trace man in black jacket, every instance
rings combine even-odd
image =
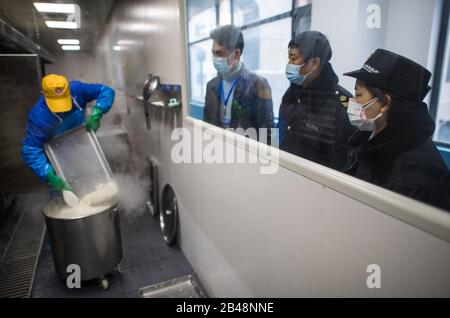
[[[204,114],[204,121],[223,128],[242,128],[245,130],[249,128],[254,128],[258,136],[260,128],[267,128],[267,144],[270,143],[270,130],[273,126],[273,106],[270,87],[267,80],[247,70],[240,60],[244,46],[243,36],[241,31],[237,26],[228,25],[216,29],[211,32],[211,36],[213,40],[213,45],[212,50],[214,58],[214,66],[218,72],[218,76],[211,80],[207,85]]]
[[[280,107],[279,125],[280,133],[280,149],[338,170],[342,170],[346,165],[348,146],[348,140],[354,131],[349,121],[346,110],[346,104],[351,96],[349,92],[338,85],[338,79],[329,62],[333,53],[328,40],[321,32],[309,31],[298,35],[289,42],[289,61],[286,67],[286,75],[292,84],[283,96],[282,103]]]

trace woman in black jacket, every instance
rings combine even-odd
[[[349,101],[348,114],[351,123],[360,130],[350,138],[351,153],[346,172],[361,179],[446,210],[450,211],[450,173],[437,149],[431,139],[436,125],[429,114],[427,106],[423,101],[430,88],[427,83],[432,75],[425,68],[404,57],[379,48],[368,60],[360,70],[344,74],[356,78],[355,98]]]

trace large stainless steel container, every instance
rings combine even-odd
[[[45,217],[51,244],[52,253],[56,270],[59,276],[64,279],[73,272],[66,273],[69,265],[75,264],[80,267],[82,281],[101,277],[109,273],[115,268],[122,258],[122,246],[121,241],[120,220],[116,204],[110,208],[99,213],[79,218],[69,219],[61,219],[53,218],[43,213]]]
[[[69,218],[58,215],[44,213],[50,238],[53,257],[57,274],[64,279],[73,272],[67,270],[69,265],[79,265],[81,273],[81,280],[87,280],[101,277],[111,272],[120,261],[122,257],[120,222],[116,204],[97,213],[80,215],[76,213],[74,217]],[[51,139],[44,146],[47,155],[58,175],[67,182],[80,199],[85,195],[95,190],[97,185],[111,182],[112,175],[109,165],[98,142],[96,135],[91,132],[87,132],[85,126],[80,126]]]

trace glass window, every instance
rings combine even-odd
[[[188,36],[189,42],[192,42],[209,37],[209,34],[212,29],[216,28],[217,24],[216,17],[216,6],[212,6],[203,9],[197,8],[192,8],[188,10],[190,14],[188,20],[188,30],[189,28]]]
[[[310,1],[305,1],[300,7],[299,3],[298,5],[299,6],[294,9],[292,19],[293,17],[293,34],[298,34],[302,32],[307,31],[311,29],[311,23],[312,5],[310,4],[306,4]]]
[[[312,3],[312,0],[294,0],[294,8],[297,8],[306,6]]]
[[[450,146],[450,43],[448,35],[447,39],[445,57],[442,66],[444,70],[440,87],[439,99],[438,104],[436,122],[436,131],[435,140],[442,143],[449,144]],[[445,71],[445,70],[447,70],[447,75]]]
[[[220,26],[232,24],[232,22],[231,15],[232,17],[231,8],[231,0],[221,0],[219,8],[219,24]]]
[[[372,87],[358,86],[359,93],[348,114],[350,95],[355,94],[355,78],[344,76],[344,73],[360,69],[368,60],[369,56],[379,57],[371,60],[375,68],[386,59],[395,58],[395,53],[402,55],[431,70],[437,47],[440,53],[434,78],[441,83],[426,83],[435,86],[434,95],[429,94],[428,98],[432,97],[431,114],[436,116],[436,130],[434,140],[450,145],[450,44],[448,38],[438,40],[434,34],[448,27],[436,22],[448,9],[441,10],[433,2],[417,1],[407,5],[400,1],[380,1],[362,0],[353,2],[298,0],[191,0],[187,5],[194,4],[194,13],[189,15],[190,115],[220,127],[272,127],[270,108],[273,104],[273,119],[278,130],[272,133],[273,144],[282,150],[348,174],[426,203],[450,210],[450,174],[437,150],[441,150],[442,156],[450,164],[449,148],[442,144],[439,149],[424,148],[422,140],[429,140],[434,124],[432,120],[421,122],[422,116],[409,116],[384,109],[399,107],[396,103],[409,101],[414,92],[404,91],[401,85],[393,85],[388,92],[400,99],[387,99]],[[240,25],[245,42],[241,60],[248,71],[258,74],[269,83],[271,95],[264,81],[254,86],[247,83],[245,93],[241,85],[237,99],[223,105],[225,98],[212,94],[205,111],[205,95],[208,81],[217,76],[211,51],[213,43],[209,36],[210,29],[229,24]],[[301,84],[301,88],[290,84],[286,77],[285,71],[288,60],[288,44],[292,36],[310,30],[322,33],[311,33],[298,41],[312,41],[292,50],[288,72],[293,83]],[[378,98],[371,108],[375,122],[365,120],[357,109],[374,98]],[[421,138],[413,139],[403,127],[424,126]],[[372,152],[381,157],[391,156],[397,158],[392,162],[382,162],[372,167],[371,156]],[[418,102],[412,109],[422,115],[426,105]],[[410,156],[416,156],[417,167],[406,166],[411,160]],[[223,85],[231,85],[227,80],[214,82],[223,90]],[[400,122],[407,119],[407,124],[391,125],[389,120]],[[380,141],[373,149],[369,139]],[[299,75],[296,67],[303,64],[304,70]],[[373,54],[379,48],[394,52],[379,51]],[[285,102],[281,106],[282,98],[286,93]],[[401,82],[405,74],[396,79]],[[419,155],[409,151],[414,148]],[[221,68],[220,59],[216,67]],[[405,78],[405,84],[412,80]],[[402,72],[394,68],[393,72]],[[234,73],[228,73],[231,79]]]
[[[233,0],[233,23],[238,26],[248,25],[249,24],[268,18],[287,12],[291,11],[293,3],[292,0],[279,0],[275,1],[271,0]]]
[[[243,62],[248,70],[253,71],[268,80],[272,90],[272,97],[274,109],[274,118],[278,119],[278,112],[282,97],[289,86],[289,83],[285,75],[285,67],[287,62],[288,52],[287,47],[291,37],[291,32],[292,18],[286,18],[281,20],[261,25],[261,26],[250,28],[243,31],[245,46],[243,54]]]
[[[450,82],[450,54],[447,54],[447,65],[448,63],[447,68],[448,66],[447,73],[447,80],[446,80],[449,84]],[[448,47],[448,44],[447,45]]]
[[[204,41],[191,45],[189,49],[190,70],[190,74],[191,100],[198,103],[203,103],[205,98],[207,82],[217,75],[213,65],[212,60],[212,54],[211,50],[212,46],[212,40],[208,40]]]
[[[188,20],[189,55],[190,71],[190,114],[197,118],[202,118],[202,109],[204,105],[207,83],[217,75],[213,65],[211,52],[212,42],[209,38],[209,32],[219,25],[234,24],[240,26],[247,25],[288,12],[292,12],[293,0],[272,1],[268,0],[196,0],[187,2]],[[275,124],[277,120],[282,97],[289,85],[285,75],[285,67],[287,60],[287,46],[291,38],[293,21],[291,17],[279,17],[272,21],[265,21],[260,25],[243,28],[243,33],[245,45],[242,60],[248,70],[253,71],[266,79],[271,86]],[[304,29],[309,29],[311,9],[302,10],[302,16],[296,20],[301,21]],[[296,6],[301,6],[294,13],[305,6],[310,7],[311,0],[297,1]]]

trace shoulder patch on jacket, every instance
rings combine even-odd
[[[338,89],[336,91],[336,96],[343,107],[348,108],[349,99],[353,97],[352,94],[342,87],[338,85]]]
[[[348,105],[350,97],[349,97],[345,95],[339,95],[339,100],[342,106],[346,108],[348,108]]]
[[[344,94],[338,90],[334,93],[336,94],[336,98],[338,99],[340,103],[343,107],[348,108],[348,104],[350,99],[350,97]]]

